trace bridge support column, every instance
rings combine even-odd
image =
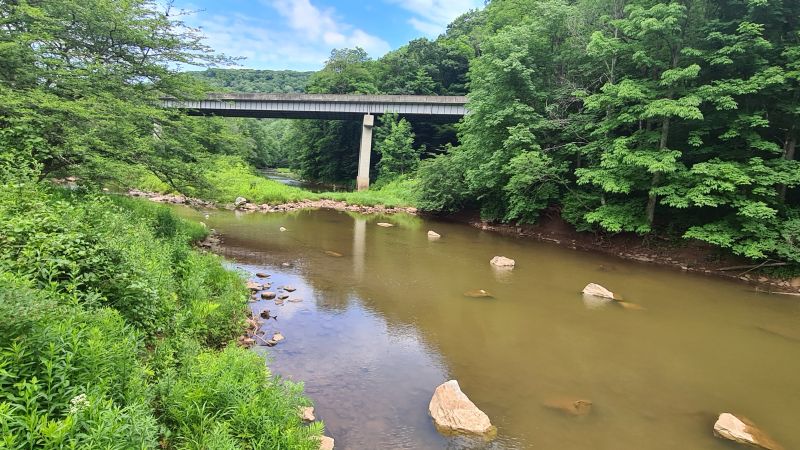
[[[372,130],[374,123],[374,116],[370,114],[366,114],[363,118],[361,142],[360,147],[357,181],[357,190],[360,191],[368,190],[369,186],[369,179],[370,162],[372,142]]]

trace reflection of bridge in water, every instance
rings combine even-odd
[[[357,184],[359,190],[368,189],[371,145],[374,116],[388,112],[440,121],[458,121],[466,112],[466,97],[460,96],[382,95],[292,94],[221,93],[211,94],[204,100],[185,101],[172,98],[162,99],[164,106],[185,109],[192,115],[209,115],[229,117],[316,119],[346,120],[362,119],[362,134],[359,157]]]

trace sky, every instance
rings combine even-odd
[[[333,48],[350,48],[358,46],[363,48],[375,59],[415,38],[423,37],[434,38],[445,31],[447,24],[463,13],[483,5],[483,0],[184,0],[177,0],[174,6],[190,13],[182,18],[189,25],[201,29],[206,38],[206,43],[217,51],[233,57],[246,57],[237,64],[245,68],[268,69],[317,70],[321,68]]]

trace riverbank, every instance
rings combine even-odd
[[[655,239],[648,240],[634,234],[622,234],[610,235],[602,233],[579,232],[556,215],[545,216],[536,224],[525,225],[493,223],[481,220],[477,213],[462,213],[436,217],[444,220],[466,224],[473,227],[506,235],[532,239],[559,245],[578,250],[602,253],[637,262],[671,267],[682,271],[703,274],[746,282],[756,290],[770,293],[794,295],[800,296],[800,276],[780,277],[767,273],[762,270],[773,266],[755,264],[751,261],[731,255],[711,245],[696,241],[682,241]],[[305,209],[329,209],[367,214],[390,214],[403,213],[415,215],[421,213],[414,207],[388,207],[381,204],[371,205],[352,204],[342,200],[318,199],[309,199],[271,205],[245,202],[238,205],[231,204],[219,205],[209,201],[176,194],[161,194],[133,189],[127,193],[132,196],[146,198],[154,202],[180,204],[203,208],[220,208],[250,212],[287,212]]]
[[[777,266],[768,263],[761,265],[727,253],[718,248],[699,241],[682,241],[659,239],[655,238],[648,240],[634,234],[622,234],[610,235],[602,233],[579,232],[557,215],[545,216],[537,223],[528,225],[491,223],[481,220],[476,213],[461,213],[442,218],[454,222],[464,223],[476,228],[506,235],[546,242],[576,250],[595,252],[614,256],[627,260],[670,267],[680,271],[704,274],[748,283],[754,290],[770,293],[800,296],[800,276],[780,277],[765,273],[761,270]]]
[[[250,212],[287,212],[305,209],[330,209],[368,214],[393,214],[398,213],[417,214],[417,209],[410,206],[388,206],[379,203],[375,205],[351,203],[345,200],[341,200],[312,198],[276,204],[263,203],[259,204],[249,201],[244,197],[236,197],[245,201],[221,204],[210,201],[177,194],[166,194],[144,191],[137,189],[131,189],[126,193],[132,197],[144,198],[157,203],[166,203],[184,205],[200,208],[212,209],[217,208]]]

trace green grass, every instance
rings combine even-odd
[[[347,202],[351,204],[368,206],[383,205],[389,207],[406,207],[415,205],[414,188],[417,181],[406,178],[400,178],[387,183],[376,183],[369,191],[355,192],[330,192],[316,193],[268,179],[258,174],[244,162],[237,158],[221,156],[206,164],[204,171],[206,184],[192,189],[186,194],[223,204],[230,204],[238,197],[243,197],[252,203],[272,205],[307,200],[327,199]],[[170,188],[152,175],[135,169],[125,180],[126,187],[133,187],[154,192],[171,192]],[[279,169],[282,173],[288,173],[288,169]]]

